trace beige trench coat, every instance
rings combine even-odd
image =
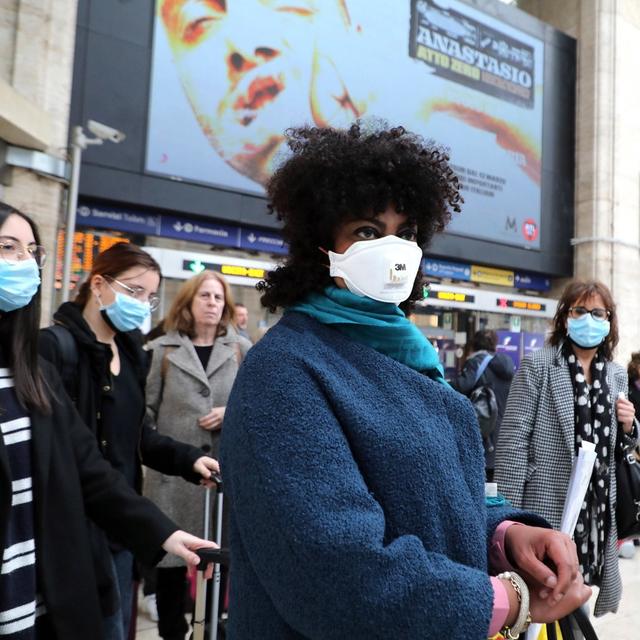
[[[206,414],[214,407],[225,406],[238,370],[238,356],[243,356],[252,345],[229,328],[228,335],[217,337],[205,372],[190,339],[173,331],[151,342],[148,347],[153,353],[146,389],[147,412],[157,426],[160,433],[203,449],[203,455],[218,457],[220,430],[208,431],[198,426],[198,419]],[[203,536],[205,491],[203,487],[190,484],[178,477],[164,475],[151,469],[146,469],[144,495],[150,499],[182,529],[198,536]],[[184,562],[177,557],[166,555],[159,567],[183,566]]]

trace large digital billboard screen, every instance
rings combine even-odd
[[[145,171],[189,182],[203,183],[233,191],[262,194],[265,182],[284,153],[283,130],[295,125],[345,126],[357,118],[379,117],[395,125],[399,123],[449,149],[452,163],[462,183],[465,206],[448,228],[451,233],[538,249],[541,241],[541,149],[542,145],[544,42],[456,0],[156,0]]]

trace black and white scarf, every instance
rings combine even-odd
[[[613,454],[610,450],[610,431],[612,427],[612,403],[606,379],[607,362],[599,349],[591,362],[591,387],[587,384],[582,366],[572,349],[570,341],[566,341],[563,347],[563,352],[568,364],[574,393],[575,439],[576,456],[583,440],[594,442],[597,454],[592,475],[578,519],[574,535],[581,571],[586,583],[592,585],[600,585],[603,574],[606,545],[609,530],[609,508],[610,466]]]

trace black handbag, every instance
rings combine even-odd
[[[574,628],[577,626],[585,640],[598,640],[598,637],[587,615],[584,610],[579,608],[568,616],[558,621],[563,640],[575,640]],[[556,627],[555,623],[548,623],[546,626],[547,636],[548,640],[557,640]]]
[[[616,518],[618,539],[640,536],[640,463],[637,457],[635,448],[628,443],[628,438],[620,431],[620,444],[616,453],[617,495]]]

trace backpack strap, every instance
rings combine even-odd
[[[77,394],[77,387],[79,356],[77,346],[74,338],[68,328],[60,324],[56,324],[42,329],[54,335],[62,362],[60,373],[65,389],[75,402]]]
[[[495,356],[491,354],[487,354],[479,366],[476,373],[476,377],[474,383],[474,388],[481,378],[490,362]]]

